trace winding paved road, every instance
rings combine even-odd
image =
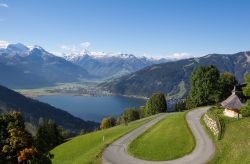
[[[211,140],[207,135],[200,123],[200,118],[210,107],[202,107],[202,108],[195,110],[190,111],[186,116],[186,119],[191,130],[195,138],[196,142],[196,146],[194,150],[189,154],[177,159],[168,161],[146,161],[136,158],[127,154],[127,147],[130,142],[149,128],[158,122],[162,119],[171,114],[172,113],[168,113],[160,114],[154,119],[138,128],[129,133],[116,141],[110,145],[106,148],[103,154],[103,164],[203,164],[207,162],[212,156],[215,150],[214,146]]]

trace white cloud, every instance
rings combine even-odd
[[[91,43],[89,42],[84,42],[80,44],[81,47],[87,49],[91,46]]]
[[[195,57],[190,54],[185,52],[180,52],[182,53],[175,53],[169,56],[166,56],[171,59],[176,59],[177,60],[189,58],[193,57]]]
[[[151,57],[155,59],[159,59],[158,60],[163,58],[171,60],[178,60],[190,58],[194,57],[194,56],[186,52],[181,52],[179,53],[174,53],[170,55],[154,55],[146,53],[144,53],[144,56],[151,58]]]
[[[60,48],[65,51],[67,52],[65,53],[79,53],[84,52],[90,48],[91,44],[90,42],[85,42],[75,45],[62,45]]]
[[[0,3],[0,7],[8,8],[9,6],[8,5],[4,3]]]
[[[6,48],[9,44],[9,42],[2,40],[0,40],[0,48]]]
[[[60,48],[64,50],[68,50],[66,51],[70,50],[70,47],[65,45],[62,45]]]

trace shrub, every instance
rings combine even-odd
[[[217,137],[218,140],[221,140],[223,136],[225,129],[225,123],[223,119],[224,118],[221,118],[219,114],[223,113],[222,112],[222,109],[221,108],[213,107],[209,109],[207,113],[208,116],[215,121],[219,131],[219,133]]]
[[[250,107],[248,104],[247,106],[243,106],[240,111],[243,117],[249,117],[250,115]]]
[[[139,110],[138,110],[135,108],[127,108],[127,110],[126,108],[124,112],[123,112],[121,116],[123,121],[123,123],[132,122],[130,121],[138,120],[140,117]]]

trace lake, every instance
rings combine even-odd
[[[125,97],[119,96],[105,96],[101,97],[87,96],[56,96],[52,95],[54,96],[43,96],[37,97],[38,100],[49,104],[53,106],[64,110],[70,113],[75,116],[85,120],[88,120],[100,122],[101,121],[103,117],[112,116],[117,116],[123,112],[125,108],[130,107],[139,107],[146,104],[146,100],[142,99]]]

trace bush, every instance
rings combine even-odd
[[[219,114],[223,114],[223,108],[217,107],[213,107],[209,109],[211,112],[218,115]]]
[[[140,118],[139,110],[138,110],[135,108],[127,108],[122,114],[121,116],[122,120],[122,122],[126,124],[127,123],[132,121],[137,120]]]
[[[249,117],[250,115],[250,106],[249,105],[247,106],[243,106],[240,111],[243,117]]]
[[[219,133],[217,137],[218,140],[221,140],[223,136],[225,129],[225,123],[223,119],[224,118],[221,118],[219,114],[222,114],[223,110],[221,108],[215,107],[210,108],[207,112],[207,115],[216,122],[217,128],[218,126]]]

